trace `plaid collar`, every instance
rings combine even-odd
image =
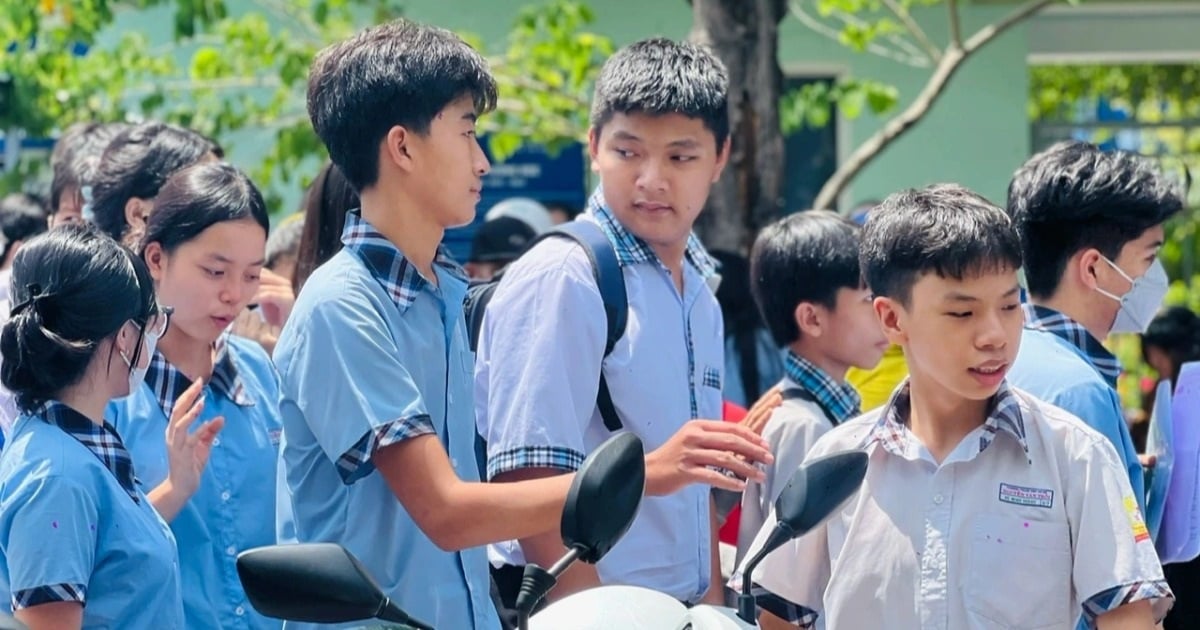
[[[389,294],[401,312],[407,311],[421,291],[431,285],[404,256],[397,247],[378,232],[362,217],[360,209],[347,212],[342,238],[343,246],[363,261],[373,276]],[[449,252],[444,246],[439,246],[434,264],[466,282],[466,275],[462,268],[454,261]]]
[[[789,379],[814,396],[819,404],[826,410],[840,423],[860,414],[861,399],[859,393],[849,383],[838,383],[825,372],[809,361],[787,349],[784,366],[785,374]]]
[[[1026,328],[1047,332],[1059,337],[1082,351],[1085,357],[1110,386],[1115,388],[1122,369],[1119,360],[1081,325],[1066,315],[1052,309],[1031,304],[1025,304]]]
[[[636,264],[651,263],[662,264],[655,253],[644,241],[627,230],[615,217],[604,200],[602,188],[598,187],[588,201],[587,212],[594,217],[613,244],[619,264],[624,267]],[[716,262],[708,253],[696,235],[692,233],[689,237],[684,256],[697,270],[703,278],[708,279],[716,274],[717,266]]]
[[[138,481],[134,475],[132,460],[130,455],[114,427],[106,421],[101,427],[77,411],[57,401],[49,401],[36,414],[48,423],[56,426],[77,440],[96,456],[113,475],[135,503],[140,503],[137,487]]]
[[[182,372],[168,362],[160,351],[156,351],[149,364],[145,380],[150,386],[166,418],[170,418],[176,401],[192,383]],[[241,407],[249,407],[254,405],[254,401],[248,394],[244,383],[240,376],[230,350],[230,346],[223,335],[217,342],[215,348],[216,353],[210,384],[215,391]]]
[[[907,425],[911,409],[910,384],[907,380],[894,394],[882,412],[868,440],[877,441],[891,454],[912,459],[916,455],[911,449],[915,447],[915,440],[910,439]],[[1018,399],[1005,381],[993,397],[984,427],[985,431],[979,442],[979,454],[986,450],[999,432],[1006,432],[1018,442],[1028,458],[1029,452],[1025,426]]]

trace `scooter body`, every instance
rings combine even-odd
[[[602,586],[569,596],[549,605],[530,619],[530,630],[606,630],[612,628],[635,630],[752,630],[758,627],[742,621],[732,608],[702,605],[689,608],[668,595],[647,588],[632,586]]]

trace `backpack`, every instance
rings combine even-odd
[[[612,244],[599,225],[588,221],[574,221],[559,226],[539,236],[528,248],[532,249],[541,240],[549,238],[568,238],[579,244],[587,255],[603,302],[607,323],[607,334],[604,357],[608,356],[625,332],[628,315],[628,303],[624,277]],[[464,303],[464,308],[470,349],[476,352],[483,320],[486,309],[502,279],[503,270],[491,280],[475,283],[469,287]],[[620,430],[623,425],[617,413],[604,374],[601,370],[597,395],[597,406],[607,429],[613,432]]]

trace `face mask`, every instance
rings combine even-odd
[[[1120,303],[1120,307],[1110,333],[1144,333],[1160,308],[1169,288],[1169,281],[1160,260],[1155,260],[1145,274],[1135,280],[1131,278],[1111,261],[1104,257],[1105,262],[1132,284],[1131,288],[1122,298],[1097,287],[1097,292]]]
[[[135,367],[130,357],[123,352],[119,352],[121,356],[130,368],[129,379],[129,390],[130,394],[136,391],[139,385],[144,381],[149,365],[149,359],[152,358],[156,348],[158,337],[147,331],[142,335],[144,340],[144,352],[143,356],[147,358],[146,367]]]

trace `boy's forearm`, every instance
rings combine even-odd
[[[1097,617],[1096,626],[1098,630],[1153,630],[1155,626],[1150,600],[1143,600],[1124,605]]]
[[[720,543],[719,538],[720,520],[717,513],[717,506],[710,493],[710,508],[709,513],[711,537],[710,551],[711,565],[710,586],[703,600],[704,603],[719,606],[724,606],[724,579],[721,569],[720,552],[719,547]]]
[[[415,522],[436,545],[448,551],[455,551],[501,541],[519,539],[550,531],[556,531],[560,524],[563,505],[574,475],[565,475],[510,484],[464,482],[457,476],[439,439],[432,435],[422,435],[378,450],[373,457],[377,469]]]

